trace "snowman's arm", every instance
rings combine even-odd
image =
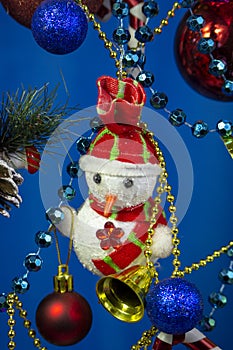
[[[155,229],[155,231],[153,237],[153,242],[151,247],[152,251],[152,257],[153,259],[160,258],[164,258],[168,257],[171,253],[173,248],[172,240],[172,236],[170,228],[167,226],[162,224],[158,224],[158,225]]]

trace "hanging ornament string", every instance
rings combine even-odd
[[[54,234],[56,247],[58,259],[59,264],[61,265],[68,266],[70,260],[72,249],[73,234],[74,226],[74,214],[72,209],[68,206],[65,207],[70,211],[71,215],[71,224],[69,242],[68,251],[66,260],[65,264],[63,264],[61,258],[61,254],[59,246],[58,238],[57,235],[56,228],[54,225],[50,225],[52,226],[51,230],[52,230]]]
[[[29,271],[37,271],[40,269],[42,262],[41,258],[39,256],[39,252],[41,247],[48,247],[51,243],[51,237],[50,233],[53,232],[55,239],[58,259],[61,269],[67,269],[68,264],[70,259],[72,247],[73,218],[71,224],[70,238],[68,252],[66,262],[65,264],[62,264],[61,257],[55,225],[50,225],[50,226],[47,232],[39,231],[36,236],[36,241],[39,246],[39,249],[36,254],[29,254],[26,258],[24,264],[27,269],[27,271],[23,278],[16,278],[13,280],[14,286],[14,293],[9,293],[6,298],[6,301],[2,303],[1,308],[5,308],[9,317],[8,324],[10,328],[8,332],[9,341],[8,344],[8,349],[12,350],[16,348],[16,343],[14,340],[16,334],[14,328],[16,322],[14,318],[15,311],[14,306],[19,312],[19,316],[23,319],[24,323],[24,327],[28,330],[28,336],[33,339],[34,346],[40,350],[47,350],[47,348],[42,346],[40,339],[36,336],[36,332],[31,326],[31,322],[27,318],[27,311],[23,309],[23,305],[19,298],[15,293],[25,293],[29,288],[29,284],[27,278]]]

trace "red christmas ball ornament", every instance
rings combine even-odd
[[[36,312],[36,324],[41,335],[50,343],[60,346],[72,345],[82,340],[90,330],[92,322],[92,313],[88,302],[79,294],[75,292],[67,292],[63,293],[57,292],[53,292],[44,298],[39,305]]]
[[[27,165],[28,171],[30,174],[34,174],[35,173],[39,170],[41,157],[40,158],[40,154],[35,146],[28,146],[30,147],[26,147],[25,149],[27,161]]]
[[[86,299],[79,294],[73,291],[73,279],[68,270],[68,265],[64,264],[58,265],[58,275],[54,277],[54,292],[45,297],[40,303],[36,312],[36,321],[37,327],[40,333],[49,343],[60,346],[72,345],[82,340],[86,336],[90,329],[92,324],[92,311]]]
[[[38,6],[43,0],[1,0],[1,2],[3,6],[9,15],[14,18],[17,22],[29,28],[31,27],[31,23],[32,17],[34,12]]]
[[[199,52],[197,47],[198,43],[201,38],[199,33],[189,30],[186,24],[187,19],[190,15],[189,10],[183,18],[178,27],[175,38],[175,54],[177,65],[185,81],[197,92],[209,98],[222,101],[233,101],[233,94],[226,94],[221,90],[224,83],[223,77],[216,77],[209,73],[209,66],[211,59],[209,54],[204,54]],[[233,81],[233,0],[226,1],[226,0],[213,1],[207,0],[203,0],[192,8],[193,14],[202,16],[205,20],[204,25],[201,31],[203,38],[210,38],[214,41],[216,46],[212,53],[214,59],[219,59],[223,61],[227,64],[227,72],[224,74],[227,80]]]

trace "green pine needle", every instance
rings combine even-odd
[[[15,94],[5,93],[2,97],[2,101],[0,107],[0,152],[5,150],[10,153],[17,151],[23,150],[25,147],[34,145],[38,150],[42,150],[52,133],[67,116],[71,111],[74,112],[74,108],[67,107],[67,101],[64,105],[58,106],[54,106],[55,100],[57,96],[57,87],[50,92],[48,92],[48,83],[39,89],[30,89],[27,91],[22,89],[21,93],[18,89]]]

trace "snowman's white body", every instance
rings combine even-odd
[[[124,235],[121,240],[123,242],[127,239],[128,235],[132,232],[135,226],[135,222],[125,222],[109,219],[99,214],[91,208],[89,203],[89,199],[87,199],[82,207],[79,211],[76,218],[75,223],[77,234],[74,235],[73,242],[73,246],[79,260],[83,265],[86,268],[95,274],[101,274],[96,268],[91,259],[104,259],[105,256],[114,251],[113,247],[106,251],[101,248],[99,239],[96,236],[96,230],[103,228],[106,222],[111,221],[115,227],[120,227],[124,231]],[[139,263],[143,260],[143,256],[141,255],[134,263]],[[67,210],[65,207],[62,211]]]
[[[83,266],[95,274],[102,275],[102,273],[97,269],[93,263],[92,259],[103,259],[115,250],[111,247],[107,250],[103,250],[100,245],[100,241],[96,235],[97,230],[104,228],[105,223],[110,221],[116,228],[120,228],[125,232],[120,240],[122,245],[126,241],[129,235],[134,229],[137,224],[137,218],[133,221],[119,221],[100,214],[90,206],[90,201],[88,197],[83,205],[77,212],[73,209],[64,206],[62,209],[65,214],[65,219],[62,223],[58,225],[58,229],[65,235],[69,237],[71,224],[71,211],[72,209],[74,222],[73,239],[73,246],[79,260]],[[98,171],[101,176],[101,184],[96,184],[93,180],[95,173],[91,171],[85,171],[86,179],[90,192],[97,200],[100,206],[104,206],[106,195],[110,193],[118,196],[114,205],[119,211],[123,209],[140,205],[148,201],[152,194],[156,183],[158,174],[151,176],[145,176],[142,172],[141,175],[139,166],[137,176],[130,176],[133,181],[133,188],[125,188],[123,185],[126,176],[122,169],[120,174],[107,173],[102,166]],[[152,258],[155,262],[160,257],[164,258],[171,253],[172,245],[172,240],[170,230],[167,226],[159,224],[155,231],[152,248],[153,254]],[[145,258],[143,252],[128,266],[142,263]],[[127,174],[127,178],[129,178],[129,168]],[[85,164],[80,163],[85,169]]]

